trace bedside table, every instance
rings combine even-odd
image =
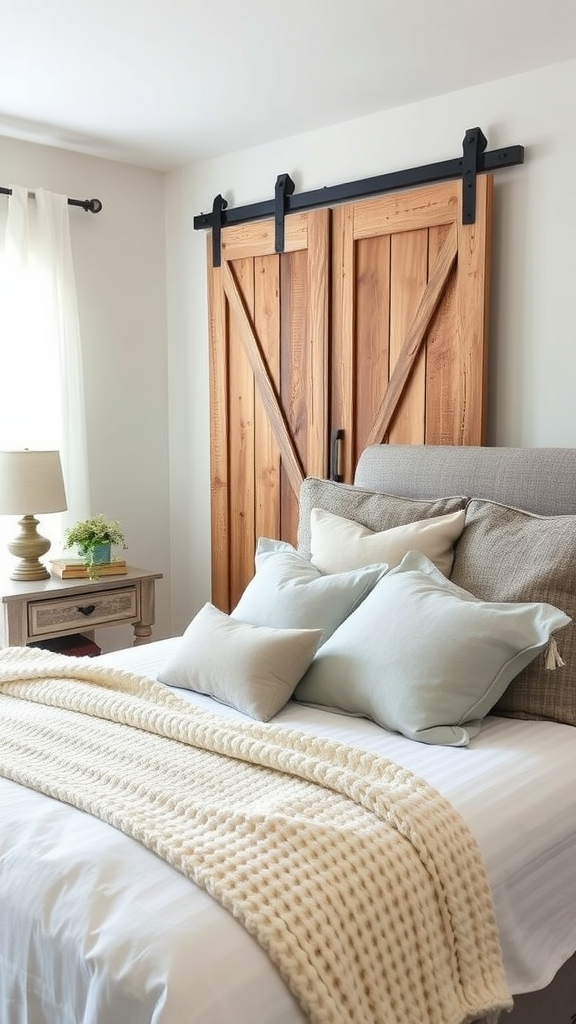
[[[134,646],[150,641],[155,617],[155,581],[162,578],[162,574],[129,567],[127,574],[102,577],[94,581],[74,579],[63,579],[53,576],[44,581],[24,582],[6,580],[1,589],[0,647],[25,646],[31,642],[51,639],[69,635],[88,629],[127,624],[133,624]]]

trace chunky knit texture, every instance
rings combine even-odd
[[[72,659],[38,650],[14,648],[0,652],[0,773],[9,778],[87,811],[135,838],[212,894],[264,947],[313,1024],[461,1024],[481,1019],[493,1024],[511,1001],[504,977],[491,894],[478,847],[462,819],[438,793],[408,771],[374,755],[270,724],[235,722],[191,706],[163,686],[125,672],[113,671],[88,658]]]

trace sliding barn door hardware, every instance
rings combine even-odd
[[[470,224],[475,222],[476,192],[476,179],[478,174],[518,165],[524,163],[524,146],[517,145],[486,152],[487,140],[480,128],[466,130],[463,142],[463,153],[460,157],[315,190],[294,195],[294,184],[288,173],[277,177],[274,199],[227,210],[227,203],[220,194],[214,201],[212,212],[194,217],[194,230],[213,229],[213,266],[221,266],[221,228],[269,217],[275,218],[275,251],[284,252],[284,217],[288,214],[364,198],[386,192],[458,178],[463,179],[463,223]]]
[[[280,253],[284,253],[284,241],[285,237],[284,224],[287,206],[287,199],[293,195],[295,187],[294,182],[288,174],[278,175],[275,186],[275,198],[274,202],[275,210],[275,252]]]
[[[228,205],[227,201],[219,194],[214,198],[211,217],[212,235],[213,266],[218,268],[221,264],[221,231],[223,224],[223,215]]]
[[[480,168],[480,162],[481,156],[487,146],[487,140],[480,128],[467,130],[463,143],[462,178],[462,224],[471,224],[475,223],[476,209],[476,184],[477,174]]]

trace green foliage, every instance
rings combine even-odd
[[[73,526],[65,530],[65,547],[69,548],[75,545],[88,554],[97,546],[109,543],[115,546],[127,547],[123,532],[118,521],[105,519],[104,515],[101,513],[96,516],[77,523]]]
[[[119,522],[115,520],[107,520],[102,513],[78,523],[65,530],[65,548],[76,546],[80,553],[84,557],[88,576],[92,580],[96,580],[99,575],[98,563],[94,561],[94,549],[103,544],[109,544],[126,548],[125,538]]]

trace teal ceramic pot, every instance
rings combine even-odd
[[[81,555],[94,564],[103,564],[111,562],[111,543],[106,543],[104,544],[96,545],[92,550],[92,556],[90,559],[90,553],[84,549],[80,549]]]

